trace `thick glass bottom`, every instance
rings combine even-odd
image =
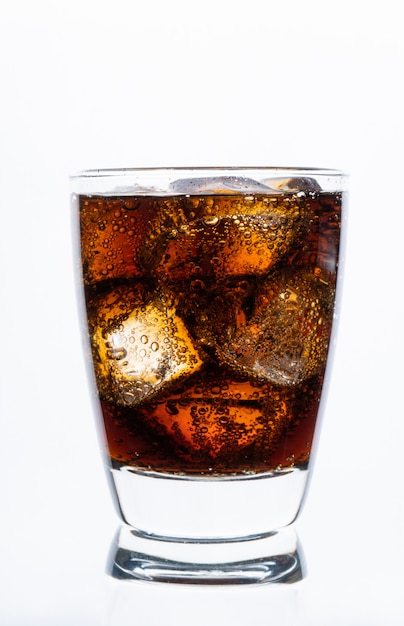
[[[126,526],[121,528],[112,546],[109,567],[110,574],[116,579],[177,583],[211,585],[257,584],[270,583],[293,583],[301,580],[304,576],[304,567],[301,553],[293,526],[283,529],[263,538],[246,539],[241,542],[236,541],[218,542],[195,542],[167,541],[140,534]]]
[[[220,542],[265,536],[289,525],[295,520],[301,504],[308,476],[308,470],[291,470],[251,476],[217,477],[199,477],[168,475],[138,471],[124,465],[119,469],[111,469],[114,486],[123,520],[128,526],[144,535],[186,541],[211,541]]]

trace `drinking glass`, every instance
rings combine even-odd
[[[212,583],[250,583],[297,580],[302,574],[302,562],[293,523],[302,505],[312,461],[320,417],[323,410],[334,335],[342,208],[346,193],[346,176],[339,171],[309,168],[244,167],[240,168],[164,168],[85,171],[71,177],[82,272],[80,278],[88,362],[103,451],[122,525],[113,547],[112,572],[116,577],[158,581]]]

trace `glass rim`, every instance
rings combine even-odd
[[[151,196],[214,195],[238,194],[243,195],[274,193],[296,193],[303,188],[308,192],[308,187],[301,184],[302,179],[314,180],[313,190],[327,192],[342,192],[347,190],[347,176],[341,170],[310,167],[238,166],[195,167],[188,166],[184,167],[150,167],[117,169],[89,169],[71,175],[70,182],[73,193],[85,195],[114,196],[120,195]],[[285,190],[272,183],[282,180],[300,181],[294,190],[289,184]],[[212,182],[220,184],[212,186]]]
[[[145,167],[111,168],[94,168],[79,170],[69,175],[70,180],[85,179],[92,178],[97,179],[105,177],[124,177],[136,174],[164,174],[184,172],[184,173],[195,172],[199,173],[206,172],[218,173],[222,172],[269,172],[278,176],[285,174],[300,176],[304,173],[311,175],[346,178],[349,174],[342,170],[335,168],[331,168],[308,166],[265,166],[261,165],[255,166],[201,166],[167,166]]]

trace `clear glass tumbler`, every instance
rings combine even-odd
[[[113,550],[113,574],[117,577],[176,582],[249,583],[296,580],[301,574],[301,561],[292,524],[302,504],[313,453],[313,439],[323,405],[335,314],[342,211],[347,177],[334,169],[246,168],[169,168],[84,171],[72,177],[73,199],[80,245],[83,312],[103,450],[123,523]]]

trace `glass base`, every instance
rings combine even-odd
[[[208,584],[252,584],[274,582],[293,582],[302,578],[302,564],[297,545],[297,538],[292,524],[299,511],[308,475],[307,470],[292,470],[254,476],[206,477],[177,476],[143,472],[126,467],[112,469],[111,474],[124,524],[114,544],[110,561],[110,571],[113,577],[149,581]]]
[[[183,541],[170,538],[152,537],[123,525],[112,545],[108,571],[116,579],[192,584],[219,585],[276,583],[292,583],[302,580],[304,576],[304,567],[295,529],[290,526],[263,537],[222,541]]]

